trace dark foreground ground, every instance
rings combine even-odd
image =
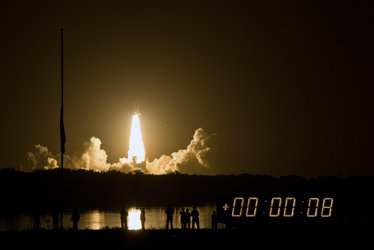
[[[313,248],[322,249],[342,247],[354,247],[354,249],[367,249],[368,246],[372,246],[373,232],[367,229],[363,230],[337,228],[333,229],[329,228],[324,229],[286,228],[257,228],[249,230],[230,230],[226,229],[216,230],[156,230],[134,231],[125,231],[118,229],[92,230],[84,230],[74,231],[70,230],[58,231],[50,231],[46,230],[34,231],[12,232],[0,232],[0,243],[1,249],[17,249],[21,248],[26,249],[254,249],[258,247],[264,248],[271,247],[291,249],[309,249]]]

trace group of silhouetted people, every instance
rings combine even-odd
[[[191,212],[188,208],[182,208],[180,212],[181,229],[195,229],[195,227],[200,230],[199,212],[196,208],[194,205]],[[173,218],[174,210],[171,206],[170,203],[166,209],[165,208],[166,220],[166,229],[173,229]],[[215,229],[217,228],[217,217],[215,213],[215,211],[212,216],[212,228]],[[191,220],[192,218],[192,222],[191,224]]]
[[[199,212],[194,205],[191,212],[188,208],[182,208],[180,212],[181,229],[195,229],[195,227],[200,230]],[[173,222],[174,208],[169,204],[165,210],[166,218],[166,229],[173,229]],[[123,207],[120,211],[121,228],[127,230],[128,228],[128,211]],[[71,219],[73,226],[73,230],[78,230],[78,224],[80,220],[80,214],[78,210],[74,209],[71,215]],[[33,228],[37,230],[40,226],[40,212],[36,210],[33,215]],[[53,221],[53,229],[58,229],[59,227],[60,217],[58,212],[54,211],[52,215]],[[141,210],[140,215],[141,229],[145,229],[146,216],[145,210],[144,206]],[[211,216],[212,229],[217,229],[218,220],[215,210]]]
[[[198,229],[200,228],[199,217],[199,212],[196,208],[195,205],[190,213],[190,211],[189,208],[182,208],[180,212],[181,228],[184,229],[190,229],[191,227],[191,217],[192,219],[192,229],[194,229],[196,224],[196,228]]]
[[[181,229],[195,229],[195,227],[200,230],[199,212],[194,205],[191,213],[188,208],[182,208],[180,212],[181,224]],[[169,204],[165,210],[166,218],[166,226],[165,224],[166,229],[173,229],[173,222],[174,208]],[[121,224],[121,229],[128,229],[128,223],[127,216],[128,218],[128,213],[125,208],[122,208],[120,212]],[[145,230],[145,223],[146,219],[144,206],[140,214],[141,228]],[[212,217],[212,228],[215,229],[217,228],[217,217],[215,212],[213,212]],[[192,218],[192,223],[190,222]]]

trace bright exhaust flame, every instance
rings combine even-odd
[[[128,161],[133,162],[137,163],[135,164],[142,163],[145,159],[145,151],[144,144],[142,139],[142,135],[140,126],[140,122],[139,113],[138,115],[137,113],[133,115],[132,120],[131,132],[130,137],[129,146],[128,157]]]

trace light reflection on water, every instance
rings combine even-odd
[[[120,211],[110,211],[90,210],[80,212],[80,220],[78,225],[78,229],[88,229],[97,230],[105,228],[120,228]],[[32,217],[28,214],[22,214],[14,216],[0,216],[0,231],[15,230],[28,230],[32,229]],[[165,207],[145,207],[146,216],[145,229],[165,229],[166,221]],[[211,215],[216,208],[214,203],[208,203],[200,206],[196,206],[200,214],[200,228],[211,228]],[[137,230],[141,228],[140,215],[140,211],[138,207],[128,207],[127,210],[129,215],[128,218],[128,226],[130,230]],[[42,216],[41,215],[40,226],[41,228],[52,229],[52,214],[47,214]],[[181,228],[180,217],[179,213],[182,207],[174,207],[173,224],[174,228]],[[64,228],[72,228],[71,213],[64,213]],[[192,205],[183,206],[192,210]]]
[[[90,224],[92,229],[97,230],[101,228],[103,222],[105,225],[105,218],[103,213],[99,213],[101,212],[96,210],[91,212],[88,217],[88,221]]]
[[[140,216],[141,211],[138,209],[131,208],[129,212],[128,213],[128,229],[131,230],[137,230],[141,229],[141,225]]]

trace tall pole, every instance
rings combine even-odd
[[[63,109],[63,92],[64,94],[63,87],[63,30],[61,27],[61,100],[60,121],[60,133],[61,153],[61,167],[60,198],[60,228],[63,229],[63,216],[64,198],[63,179],[64,181],[63,175],[64,171],[64,162],[65,144],[66,140],[65,133],[63,117],[64,110]]]

